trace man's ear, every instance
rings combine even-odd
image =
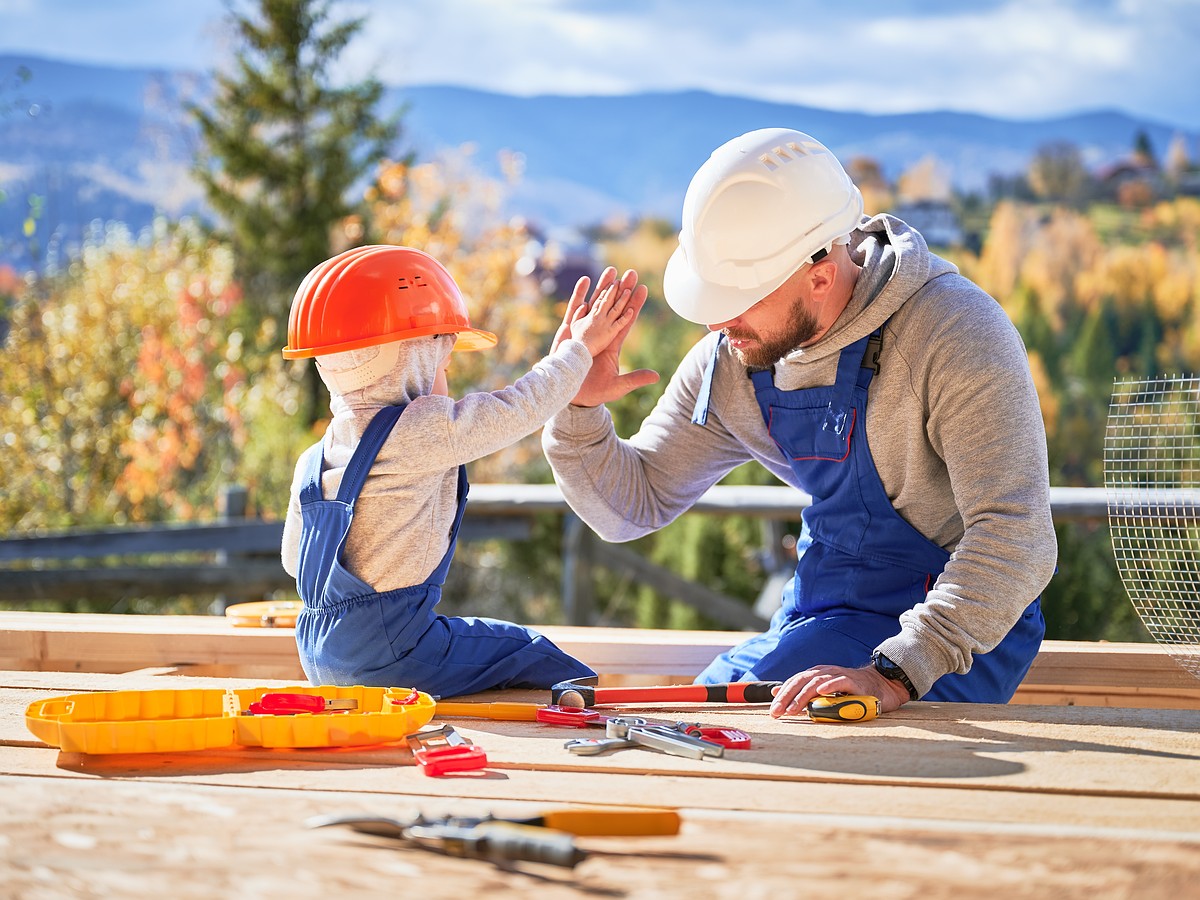
[[[808,274],[812,301],[819,303],[827,299],[837,280],[838,265],[833,259],[826,257],[811,265]]]

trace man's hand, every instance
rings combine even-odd
[[[810,701],[820,695],[843,694],[870,695],[880,698],[882,712],[891,712],[909,700],[908,690],[902,685],[885,678],[872,666],[861,668],[849,668],[825,665],[812,667],[789,678],[777,689],[769,711],[773,718],[802,715]]]
[[[578,393],[572,400],[572,404],[578,406],[596,406],[619,399],[635,389],[657,382],[660,376],[654,370],[644,369],[620,375],[619,356],[622,345],[647,299],[648,289],[639,283],[635,270],[627,270],[618,282],[615,268],[609,267],[603,271],[589,300],[590,279],[585,276],[579,279],[572,294],[564,320],[553,341],[552,349],[571,333],[569,324],[576,316],[584,313],[612,287],[618,297],[628,291],[630,296],[625,310],[633,313],[608,345],[594,354],[593,364]]]

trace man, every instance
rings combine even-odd
[[[1050,512],[1045,432],[1024,346],[1000,305],[929,250],[920,234],[888,214],[864,220],[861,195],[830,151],[808,135],[783,128],[749,132],[718,148],[695,175],[685,197],[679,245],[665,271],[664,294],[675,312],[712,330],[686,355],[657,406],[630,440],[618,439],[604,404],[657,377],[652,372],[618,374],[617,355],[626,330],[597,361],[576,398],[546,428],[542,443],[561,489],[573,509],[602,537],[615,542],[634,539],[671,522],[734,467],[752,459],[813,499],[802,515],[797,568],[769,629],[716,658],[696,681],[781,680],[770,714],[798,714],[819,693],[875,694],[887,712],[912,699],[1006,703],[1030,666],[1045,630],[1038,597],[1054,571],[1057,550]],[[611,269],[597,283],[596,297],[617,279]],[[581,282],[571,302],[585,304],[588,285]],[[638,276],[628,271],[618,287],[629,289]]]

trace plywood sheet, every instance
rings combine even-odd
[[[1008,897],[1173,898],[1187,896],[1200,872],[1197,842],[1159,835],[1137,836],[1081,831],[1053,836],[995,826],[820,818],[805,813],[747,814],[684,809],[680,835],[654,838],[579,838],[578,845],[592,854],[573,870],[526,863],[507,871],[480,861],[452,859],[339,829],[308,829],[305,819],[335,809],[362,809],[400,814],[376,795],[341,793],[336,798],[310,791],[117,781],[66,781],[47,789],[46,778],[0,778],[0,882],[13,897],[55,896],[317,898],[410,894],[440,899],[531,892],[538,897],[731,898],[884,896],[938,898],[988,895]],[[547,804],[508,806],[455,800],[451,810],[460,814],[536,812]]]

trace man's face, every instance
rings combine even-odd
[[[709,325],[709,329],[721,331],[743,365],[753,369],[767,369],[784,356],[813,339],[819,331],[819,321],[811,311],[801,291],[790,280],[782,286],[736,318],[726,322]]]

